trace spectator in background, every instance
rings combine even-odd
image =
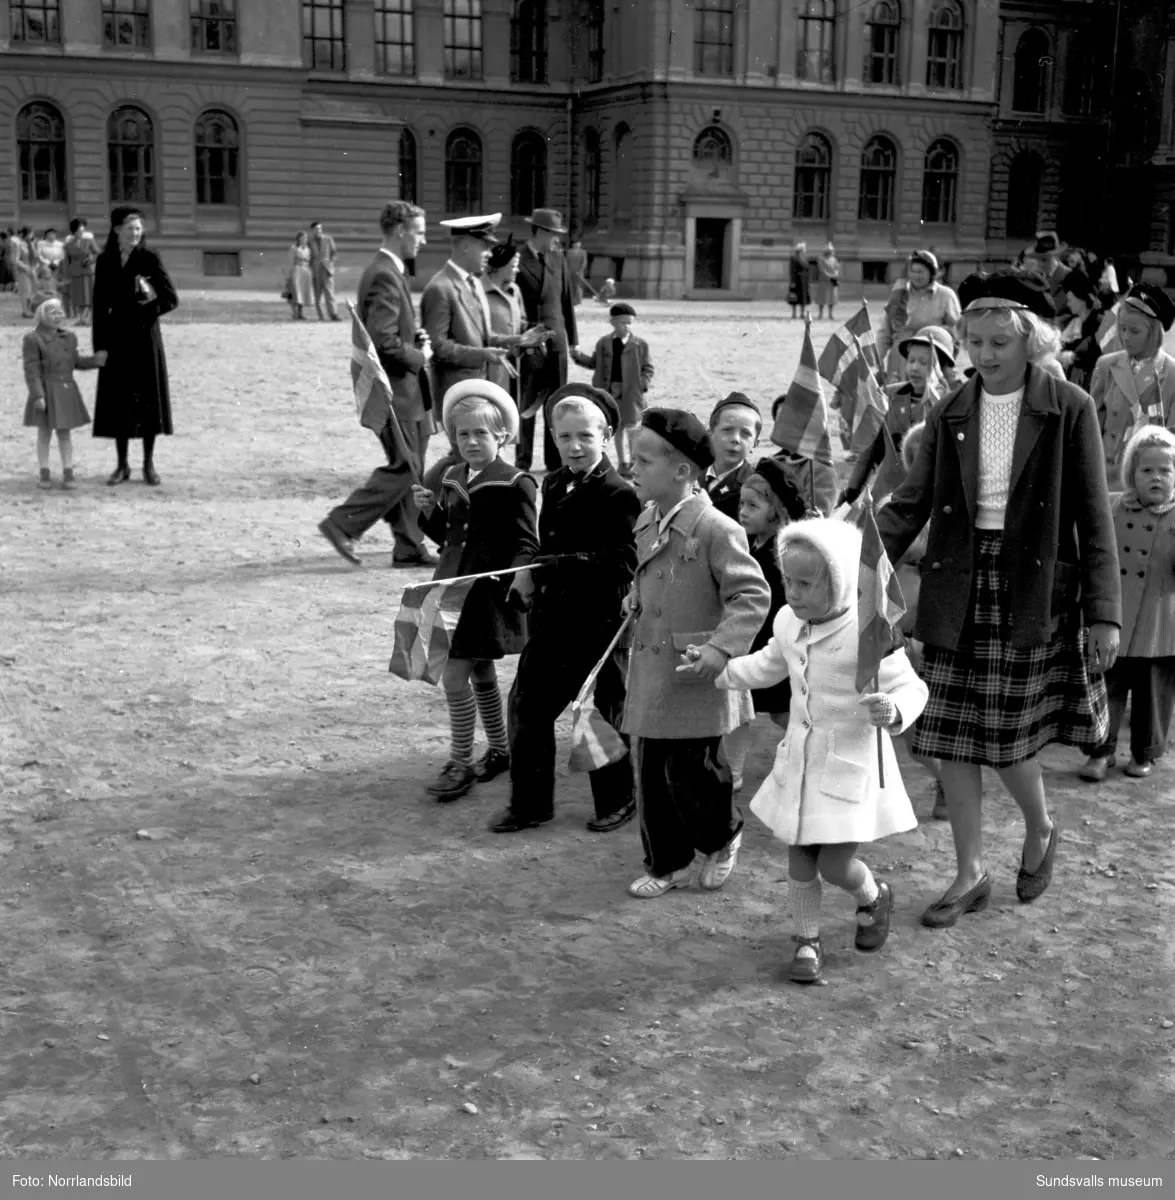
[[[586,278],[586,273],[588,257],[580,239],[576,238],[572,240],[571,244],[565,255],[568,268],[571,278],[573,302],[577,306],[582,302],[584,291],[595,294]]]
[[[66,309],[68,313],[76,319],[78,326],[88,325],[93,302],[94,274],[98,252],[95,240],[84,219],[75,217],[70,224],[70,235],[65,244]]]
[[[834,307],[838,300],[838,292],[840,265],[835,253],[834,245],[830,240],[817,262],[818,278],[817,295],[818,319],[822,318],[826,306],[828,319],[834,319]]]
[[[335,260],[338,252],[333,237],[324,233],[320,221],[314,221],[310,227],[309,249],[314,303],[319,319],[323,320],[322,304],[325,300],[327,314],[332,321],[339,321],[334,291]]]
[[[891,291],[877,336],[878,351],[882,358],[888,384],[904,382],[906,361],[897,350],[904,336],[932,325],[944,328],[955,338],[955,327],[960,315],[959,300],[954,290],[936,281],[939,267],[936,257],[929,250],[917,250],[910,256],[906,279],[895,284]]]
[[[810,301],[810,266],[807,259],[806,243],[797,241],[789,262],[789,288],[788,299],[792,308],[791,319],[796,319],[798,309],[800,316],[807,320]]]
[[[306,232],[299,230],[287,254],[284,294],[290,305],[293,319],[300,320],[305,319],[304,310],[313,303],[313,279],[311,267],[311,253]]]

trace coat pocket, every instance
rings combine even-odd
[[[824,794],[849,803],[861,803],[866,795],[870,774],[869,767],[836,754],[835,735],[828,734],[828,749],[823,768],[819,790]]]

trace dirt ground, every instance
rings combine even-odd
[[[160,488],[103,486],[113,449],[80,434],[79,491],[36,491],[33,432],[21,429],[20,324],[12,296],[0,297],[0,505],[0,1076],[0,1153],[39,1160],[208,1156],[429,1158],[840,1157],[1127,1158],[1173,1153],[1173,771],[1163,764],[1147,782],[1078,783],[1075,752],[1047,752],[1048,786],[1062,829],[1056,884],[1037,905],[1019,906],[1012,890],[1023,828],[993,779],[988,783],[987,848],[996,886],[992,909],[944,933],[922,929],[917,917],[952,874],[949,827],[929,820],[929,779],[907,768],[921,827],[867,851],[898,897],[893,935],[883,954],[867,958],[852,951],[852,900],[830,890],[825,902],[827,985],[805,990],[779,980],[792,949],[783,850],[751,816],[739,869],[722,893],[681,892],[639,903],[624,892],[642,864],[636,828],[592,836],[584,777],[562,779],[554,824],[507,838],[485,830],[507,793],[502,779],[447,807],[422,794],[446,754],[447,722],[440,692],[386,673],[399,590],[422,572],[392,572],[386,528],[364,539],[365,569],[350,570],[317,535],[314,525],[379,459],[375,438],[358,427],[349,391],[347,325],[292,324],[269,295],[191,296],[165,326],[178,435],[159,444]],[[655,400],[703,410],[735,386],[768,403],[789,381],[801,333],[775,306],[638,304],[656,365]],[[745,804],[768,768],[776,734],[763,723],[749,764]],[[584,344],[605,329],[600,308],[584,307]]]

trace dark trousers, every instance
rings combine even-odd
[[[357,539],[381,519],[387,519],[393,533],[395,557],[410,557],[423,552],[424,544],[418,521],[418,509],[411,496],[412,475],[410,465],[406,463],[395,465],[397,457],[391,431],[386,425],[378,436],[388,460],[388,465],[377,468],[366,482],[330,513],[330,520],[353,540]],[[405,438],[423,464],[431,432],[431,422],[426,419],[402,425]]]
[[[574,698],[609,643],[614,630],[604,630],[595,636],[569,629],[557,620],[537,627],[522,652],[508,701],[511,765],[511,809],[522,817],[541,818],[553,812],[555,783],[555,721]],[[633,798],[633,769],[631,755],[588,774],[597,817],[605,817],[624,808]],[[594,693],[594,705],[606,721],[618,729],[625,701],[625,678],[615,655],[600,671]]]
[[[1166,748],[1172,713],[1175,708],[1175,657],[1155,658],[1120,657],[1105,676],[1109,705],[1109,730],[1105,744],[1095,753],[1099,757],[1115,753],[1128,695],[1130,699],[1130,746],[1133,759],[1141,763],[1153,762],[1162,756]]]
[[[641,837],[645,853],[645,865],[652,876],[664,877],[689,865],[697,853],[712,854],[724,848],[743,827],[741,813],[734,802],[731,770],[721,751],[721,737],[682,739],[656,739],[634,738]]]
[[[568,356],[566,352],[549,350],[545,356],[524,356],[520,361],[520,411],[524,412],[536,405],[541,406],[552,393],[568,381]],[[536,415],[520,420],[520,432],[515,464],[528,469],[533,461]],[[555,471],[561,464],[561,459],[550,429],[544,419],[543,460],[547,471]]]

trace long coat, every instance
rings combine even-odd
[[[22,345],[24,372],[29,393],[23,421],[25,426],[39,426],[53,430],[68,430],[89,424],[90,417],[73,375],[74,369],[96,369],[98,365],[94,357],[79,354],[77,336],[70,329],[55,329],[39,327],[24,336]],[[35,406],[39,399],[45,400],[45,410],[37,410]]]
[[[461,277],[451,263],[446,263],[429,281],[421,295],[421,318],[433,346],[430,367],[434,382],[433,393],[438,410],[445,393],[455,383],[465,379],[487,377],[487,368],[494,356],[488,353],[488,348],[503,344],[500,336],[493,334],[478,295],[484,296],[480,282],[474,278],[478,294]]]
[[[1000,570],[1007,593],[1007,640],[1018,649],[1048,644],[1064,618],[1083,615],[1085,622],[1121,626],[1121,595],[1116,548],[1100,438],[1092,399],[1079,388],[1052,377],[1030,363],[1015,437]],[[920,451],[906,479],[876,516],[890,562],[898,562],[929,520],[915,638],[931,646],[957,650],[965,637],[973,579],[979,468],[980,382],[975,377],[930,412]]]
[[[1122,622],[1120,652],[1123,656],[1150,658],[1175,656],[1175,511],[1160,515],[1120,495],[1115,502],[1114,513],[1122,586]]]
[[[1157,359],[1158,406],[1162,411],[1142,412],[1134,375],[1131,370],[1127,351],[1121,350],[1100,357],[1094,368],[1089,388],[1094,400],[1102,434],[1107,473],[1112,482],[1116,482],[1125,444],[1138,423],[1158,423],[1175,430],[1175,358],[1160,349]]]
[[[630,334],[623,346],[621,357],[622,380],[621,393],[618,402],[622,424],[637,425],[647,404],[645,396],[654,374],[647,343],[641,338]],[[593,371],[592,385],[605,391],[610,391],[614,356],[613,336],[610,332],[599,339],[591,356],[578,353],[573,357],[578,365]]]
[[[544,254],[544,262],[540,264],[538,256],[528,242],[520,248],[517,285],[522,296],[528,326],[540,323],[553,331],[555,336],[550,344],[552,353],[566,355],[569,346],[578,344],[578,335],[571,273],[561,252],[554,249]]]
[[[799,620],[787,605],[776,615],[771,643],[753,655],[732,660],[717,680],[719,688],[765,687],[791,678],[791,701],[788,731],[777,750],[772,771],[751,801],[751,810],[782,840],[792,846],[867,842],[916,828],[917,821],[905,791],[890,738],[883,735],[881,742],[886,787],[880,787],[876,730],[868,723],[855,682],[858,651],[857,607],[853,605],[840,617],[815,626]],[[903,649],[881,660],[878,690],[892,698],[899,712],[900,724],[889,733],[904,732],[922,713],[929,691],[914,671]]]
[[[400,421],[406,425],[422,420],[427,412],[418,375],[425,365],[425,355],[416,345],[417,323],[412,297],[407,281],[390,256],[382,252],[377,253],[362,275],[357,292],[357,312],[371,339],[391,384],[393,408]]]
[[[656,507],[647,507],[636,524],[638,566],[632,594],[636,612],[630,651],[626,701],[622,733],[660,739],[684,739],[723,736],[744,721],[737,694],[716,690],[710,682],[675,671],[688,645],[711,645],[731,656],[745,654],[769,611],[770,591],[759,567],[750,553],[744,530],[714,509],[707,495],[700,492],[690,497],[672,519],[665,537],[659,536]]]
[[[536,520],[536,485],[530,475],[497,458],[469,484],[469,467],[464,463],[450,467],[442,476],[440,501],[430,514],[420,514],[419,523],[424,532],[442,547],[434,579],[444,579],[530,564],[538,551]],[[513,576],[475,581],[465,600],[451,641],[451,656],[460,659],[494,659],[520,652],[526,639],[525,615],[506,601]]]
[[[93,236],[87,233],[86,237],[72,236],[65,242],[65,270],[71,304],[76,311],[92,306],[95,264],[98,254]]]
[[[173,432],[168,375],[159,318],[177,307],[179,298],[156,252],[141,244],[132,251],[124,265],[116,247],[99,255],[95,271],[92,338],[94,351],[108,351],[108,363],[99,370],[93,431],[95,437],[138,438]],[[156,295],[148,299],[137,282],[145,279]]]
[[[789,260],[789,292],[788,299],[791,304],[805,306],[810,303],[810,285],[811,267],[809,262],[803,254],[797,252],[793,254]]]

